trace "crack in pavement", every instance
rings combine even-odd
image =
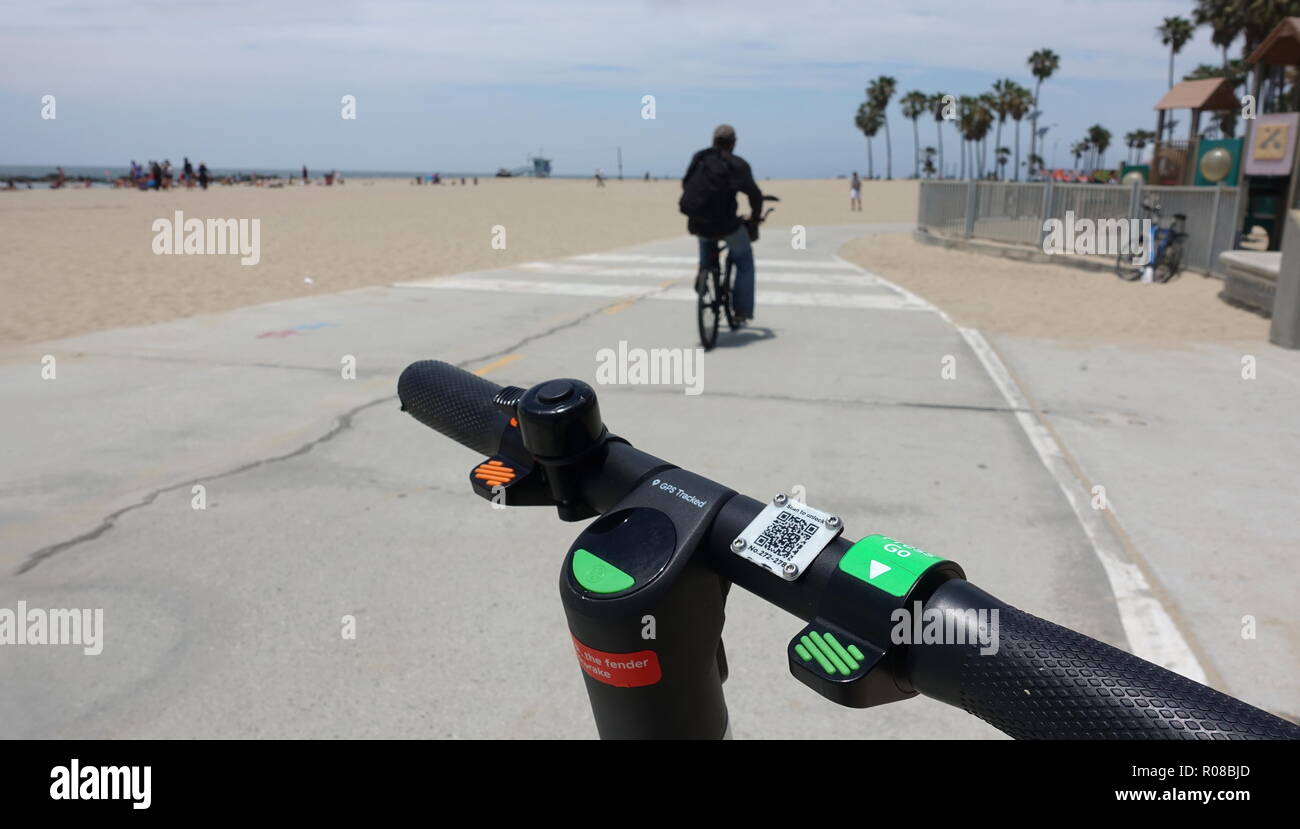
[[[354,415],[370,407],[396,399],[396,395],[390,395],[358,405],[338,417],[333,427],[323,435],[304,444],[291,452],[277,456],[255,460],[226,471],[158,488],[149,493],[138,502],[119,509],[105,517],[96,528],[73,538],[40,549],[29,555],[17,570],[16,575],[24,574],[52,556],[74,546],[96,539],[113,527],[119,517],[127,513],[151,504],[162,494],[203,482],[222,479],[265,465],[290,459],[307,453],[317,446],[330,440],[338,434],[351,426]]]
[[[231,368],[263,368],[333,374],[338,372],[338,366],[323,366],[293,365],[259,362],[234,362],[204,359],[197,357],[186,357],[162,355],[124,354],[109,352],[83,352],[77,356],[101,357],[124,360],[136,360]]]
[[[338,416],[335,423],[326,433],[285,454],[254,460],[225,471],[157,488],[136,502],[121,508],[105,516],[94,529],[57,543],[39,549],[26,556],[14,575],[23,575],[60,552],[97,539],[113,527],[121,516],[150,505],[163,494],[204,482],[230,477],[270,464],[286,461],[305,454],[351,427],[355,416],[365,410],[380,404],[397,400],[397,394],[384,396],[358,405]],[[464,360],[453,364],[460,368],[476,363],[481,363],[513,353],[528,344],[577,326],[625,300],[600,306],[573,319],[519,339],[501,349],[482,356]],[[249,367],[249,364],[234,364],[238,367]]]
[[[992,405],[932,403],[913,401],[891,401],[851,398],[801,397],[759,393],[714,391],[699,395],[733,399],[758,400],[818,405],[849,406],[916,408],[996,413],[1007,413],[1030,412],[1032,409]],[[619,387],[628,389],[629,393],[682,396],[681,387],[663,384],[653,387],[644,387],[627,384]]]

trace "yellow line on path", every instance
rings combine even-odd
[[[479,376],[485,375],[496,369],[509,364],[521,358],[524,355],[516,353],[504,356],[492,362],[473,371],[472,373]]]

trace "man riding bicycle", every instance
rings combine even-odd
[[[763,196],[755,182],[749,164],[733,153],[737,137],[731,126],[724,124],[714,129],[712,146],[693,155],[683,180],[683,194],[679,203],[680,212],[688,216],[688,232],[699,237],[700,265],[710,265],[717,256],[717,241],[725,242],[736,265],[736,275],[733,297],[737,323],[747,322],[753,316],[755,270],[751,244],[761,217]],[[750,216],[745,220],[737,215],[736,192],[745,193],[750,203]]]

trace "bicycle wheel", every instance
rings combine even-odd
[[[1170,242],[1155,270],[1155,278],[1157,282],[1166,283],[1181,275],[1182,239],[1176,239]]]
[[[734,296],[733,291],[734,283],[735,263],[728,257],[725,270],[721,283],[720,297],[729,329],[733,331],[738,330],[741,326],[737,319],[734,309]]]
[[[1115,273],[1118,278],[1125,281],[1136,281],[1141,277],[1143,268],[1133,266],[1133,256],[1121,253],[1117,255],[1115,269]]]
[[[720,318],[719,276],[717,271],[706,267],[701,267],[696,280],[698,329],[702,345],[706,351],[713,348],[717,340]]]

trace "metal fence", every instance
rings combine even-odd
[[[980,182],[975,189],[974,221],[971,225],[971,235],[1017,244],[1036,245],[1040,242],[1046,184],[1037,183],[1010,183]]]
[[[1186,267],[1208,273],[1219,273],[1218,254],[1234,247],[1237,188],[1210,187],[1124,186],[1095,184],[978,182],[974,181],[921,181],[918,225],[941,234],[980,238],[1041,248],[1048,219],[1087,219],[1095,221],[1143,217],[1141,206],[1144,201],[1156,201],[1162,209],[1161,223],[1169,222],[1175,213],[1186,214],[1183,262]]]
[[[945,234],[963,234],[967,231],[965,218],[968,189],[965,181],[923,181],[919,204],[919,224]]]

